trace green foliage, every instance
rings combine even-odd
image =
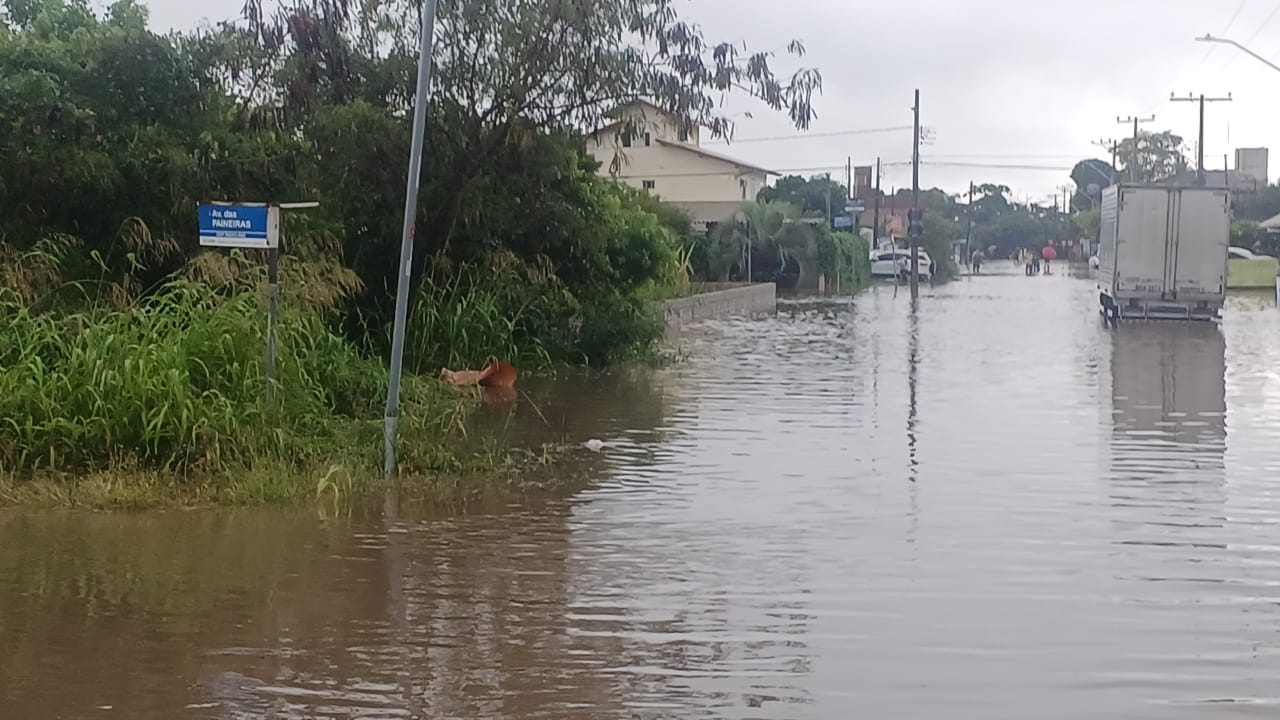
[[[1170,181],[1187,172],[1190,164],[1183,138],[1169,131],[1156,133],[1142,133],[1136,138],[1130,137],[1120,141],[1117,151],[1119,177],[1126,181],[1145,183],[1160,183]]]
[[[263,373],[264,312],[255,289],[244,286],[221,295],[208,286],[178,281],[127,309],[63,314],[34,314],[9,294],[0,301],[0,313],[10,320],[0,332],[0,448],[0,472],[84,472],[132,464],[176,473],[175,479],[218,477],[268,461],[299,468],[322,462],[365,463],[377,449],[379,400],[385,391],[386,373],[380,362],[361,356],[351,344],[331,333],[313,316],[285,315],[279,327],[278,384],[271,393]],[[406,443],[445,436],[461,407],[432,388],[410,379],[406,391]],[[409,467],[409,471],[430,471],[439,468]]]
[[[1256,221],[1248,220],[1233,220],[1230,226],[1230,245],[1240,247],[1252,249],[1255,242],[1264,242],[1267,238],[1265,233]]]
[[[1270,185],[1249,193],[1232,193],[1233,214],[1236,218],[1260,222],[1268,219],[1280,213],[1280,186]]]
[[[924,219],[924,247],[934,264],[934,282],[945,282],[958,276],[958,268],[954,258],[953,241],[964,236],[959,224],[950,217],[937,213],[926,212]]]
[[[11,255],[23,256],[51,238],[71,238],[75,245],[57,269],[60,279],[127,288],[127,294],[156,287],[200,257],[193,236],[195,203],[203,199],[319,201],[302,230],[328,239],[325,259],[353,271],[360,290],[344,300],[346,327],[360,346],[381,347],[393,303],[412,103],[418,8],[406,0],[286,0],[273,9],[256,0],[245,3],[243,21],[189,34],[162,36],[149,31],[141,2],[118,0],[99,17],[85,0],[6,0],[0,35],[0,189],[10,210],[0,216],[0,234]],[[494,253],[506,253],[526,265],[522,275],[554,274],[563,289],[560,315],[584,314],[595,301],[633,305],[681,282],[676,252],[691,239],[689,220],[636,192],[599,181],[574,129],[595,127],[620,103],[645,97],[722,137],[733,128],[720,106],[726,92],[746,92],[807,127],[821,76],[805,68],[785,77],[773,74],[769,53],[752,53],[739,44],[710,42],[697,27],[681,21],[668,0],[610,0],[585,8],[544,0],[447,0],[441,8],[416,241],[413,286],[422,290],[417,307],[479,280],[454,281],[450,268],[470,266],[469,277]],[[518,354],[558,362],[619,355],[618,348],[594,347],[580,337],[563,355],[546,356],[541,345],[521,346]],[[628,323],[595,337],[635,348],[653,344],[647,323]],[[285,254],[293,255],[300,245],[294,227],[286,236]],[[453,330],[491,338],[464,318]],[[799,57],[804,47],[792,42],[786,52]],[[551,38],[557,42],[529,44],[528,38]]]
[[[846,185],[825,175],[816,175],[808,179],[795,175],[789,175],[781,178],[772,185],[761,189],[757,197],[758,201],[763,203],[780,202],[788,204],[797,209],[800,214],[811,217],[827,217],[829,210],[833,216],[844,214],[844,205],[849,192]]]
[[[853,293],[871,284],[870,245],[863,237],[851,233],[833,232],[820,225],[814,232],[816,239],[816,260],[821,272],[834,280],[838,279],[838,285],[841,293]]]
[[[1091,241],[1096,240],[1100,232],[1101,214],[1101,209],[1092,209],[1079,212],[1074,216],[1073,221],[1075,225],[1080,231],[1083,237]]]

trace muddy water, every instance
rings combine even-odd
[[[334,518],[312,509],[103,515],[11,513],[0,515],[0,718],[920,718],[1199,718],[1280,716],[1280,312],[1266,298],[1234,298],[1222,330],[1168,326],[1101,328],[1087,281],[1064,272],[1054,277],[980,277],[925,293],[913,314],[905,295],[884,287],[849,302],[784,302],[776,318],[706,324],[682,338],[689,361],[659,372],[532,381],[512,416],[491,408],[490,427],[521,443],[606,441],[601,454],[580,450],[576,463],[596,481],[574,497],[453,514],[408,503],[373,504]]]

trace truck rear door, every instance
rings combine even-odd
[[[1230,227],[1229,196],[1227,190],[1189,189],[1174,190],[1173,199],[1175,221],[1172,225],[1173,243],[1171,278],[1169,291],[1172,298],[1184,301],[1220,299],[1225,291],[1226,271]]]
[[[1164,188],[1122,188],[1120,192],[1116,244],[1116,294],[1118,298],[1161,298],[1165,288],[1169,217],[1169,191]]]

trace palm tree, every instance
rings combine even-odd
[[[751,254],[753,249],[774,248],[778,253],[781,264],[785,266],[789,250],[796,244],[800,228],[794,223],[800,214],[792,204],[778,201],[744,202],[727,221],[717,226],[711,251],[711,261],[721,278],[726,280],[736,257],[740,258],[745,254],[744,268],[747,281],[751,282]]]

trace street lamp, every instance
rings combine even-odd
[[[1209,34],[1204,35],[1206,36],[1194,38],[1200,42],[1207,42],[1231,45],[1249,55],[1273,69],[1280,72],[1280,67],[1264,57],[1254,52],[1243,45],[1233,40],[1215,37]]]

